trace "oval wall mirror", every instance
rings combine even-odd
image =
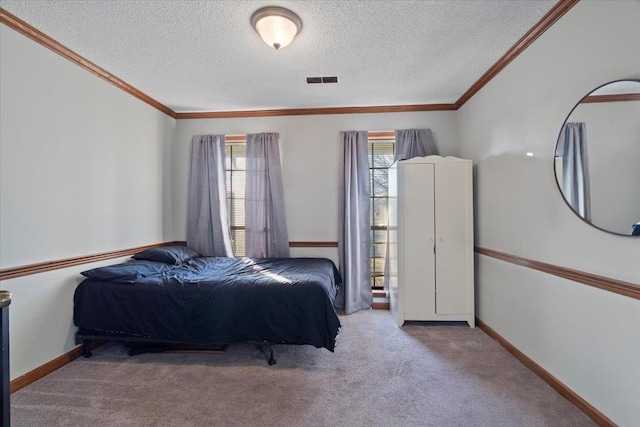
[[[568,206],[584,221],[601,230],[620,235],[631,236],[640,236],[640,80],[618,80],[600,86],[582,98],[569,114],[560,131],[556,146],[554,170],[558,186]]]

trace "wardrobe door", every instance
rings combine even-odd
[[[467,228],[467,217],[472,207],[468,206],[470,190],[470,171],[465,163],[436,164],[435,178],[436,256],[436,314],[440,315],[451,314],[466,314],[468,309],[467,296],[468,281],[467,254],[470,240]]]
[[[396,163],[390,167],[388,173],[389,221],[388,242],[389,240],[388,251],[389,251],[387,259],[389,263],[388,272],[390,310],[399,327],[404,323],[404,307],[400,305],[399,284],[400,269],[399,262],[399,253],[401,250],[399,247],[399,226],[398,185],[398,175],[399,165]]]
[[[434,239],[434,164],[414,164],[406,163],[401,166],[402,179],[400,185],[402,209],[402,252],[400,256],[403,273],[401,286],[403,292],[404,312],[408,314],[435,314],[435,264],[433,243]]]

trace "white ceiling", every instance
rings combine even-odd
[[[373,0],[237,1],[131,0],[70,0],[24,1],[0,0],[0,6],[91,61],[175,111],[228,111],[265,109],[453,103],[555,4],[557,0],[395,0],[379,1]],[[277,51],[266,45],[249,24],[254,11],[269,4],[287,7],[299,15],[303,23],[303,30],[290,45]],[[339,84],[306,85],[305,76],[335,76],[339,78]]]

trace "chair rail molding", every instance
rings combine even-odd
[[[598,288],[607,291],[633,298],[640,299],[640,285],[598,275],[529,259],[483,247],[476,246],[474,252],[517,265],[533,269]]]

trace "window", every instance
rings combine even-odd
[[[395,150],[395,132],[369,132],[369,164],[371,184],[371,199],[370,203],[371,209],[371,246],[370,250],[371,262],[371,285],[373,289],[383,289],[388,222],[388,168],[393,162]]]
[[[225,166],[227,193],[227,202],[228,216],[230,224],[230,230],[234,253],[234,256],[241,257],[245,255],[245,185],[246,163],[246,147],[244,134],[242,137],[227,137],[225,146],[226,162]]]

